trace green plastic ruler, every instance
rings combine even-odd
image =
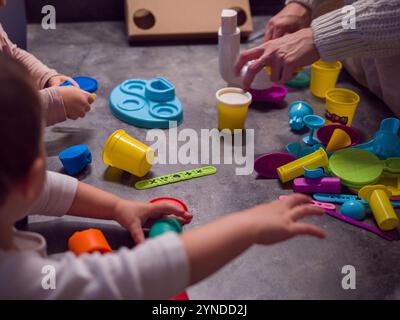
[[[135,188],[139,190],[143,190],[170,184],[188,180],[201,177],[215,174],[217,172],[217,168],[213,166],[209,166],[196,169],[185,171],[175,173],[146,180],[139,181],[135,184]]]

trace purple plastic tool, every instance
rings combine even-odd
[[[317,138],[320,140],[323,145],[327,146],[331,138],[333,133],[336,129],[340,129],[346,132],[351,138],[352,142],[352,146],[356,145],[362,142],[359,134],[357,130],[351,127],[349,127],[344,125],[334,124],[330,124],[332,125],[327,125],[318,130],[317,134]]]
[[[281,85],[275,85],[270,88],[264,90],[260,90],[250,89],[249,92],[251,93],[254,102],[263,102],[278,103],[284,100],[288,92],[288,90],[285,86]]]
[[[337,194],[341,193],[341,183],[340,178],[334,177],[325,177],[316,179],[304,178],[298,178],[293,181],[293,188],[294,192],[299,193],[326,193]]]
[[[298,159],[294,156],[287,153],[270,153],[259,157],[255,160],[254,167],[255,171],[260,175],[266,178],[275,179],[279,178],[277,171],[277,168],[294,161]]]
[[[324,202],[312,201],[312,204],[316,206],[325,210],[336,210],[336,206],[333,204]],[[279,195],[279,200],[284,200],[288,198],[289,197],[285,195],[281,195],[280,197]]]
[[[349,218],[343,215],[338,213],[334,210],[325,210],[325,213],[330,216],[337,219],[345,222],[352,225],[370,232],[375,234],[384,239],[388,241],[393,241],[397,239],[397,236],[395,232],[384,232],[377,228],[365,223]]]

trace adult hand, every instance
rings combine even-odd
[[[291,34],[288,34],[280,38],[268,41],[258,47],[242,52],[235,67],[236,74],[239,75],[242,69],[246,63],[253,61],[249,66],[243,80],[243,89],[248,90],[255,77],[261,70],[267,66],[271,67],[271,81],[285,83],[292,79],[296,69],[310,65],[320,58],[319,54],[314,42],[313,32],[311,28],[306,28]]]
[[[266,26],[265,33],[265,41],[276,39],[281,37],[287,33],[292,33],[304,28],[310,27],[312,13],[310,9],[301,4],[296,2],[292,2],[285,6],[279,13],[269,20]]]

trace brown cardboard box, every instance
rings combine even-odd
[[[128,36],[130,41],[164,40],[173,39],[182,39],[217,38],[218,30],[220,26],[220,17],[223,9],[234,8],[238,10],[239,14],[239,23],[243,36],[248,36],[253,30],[252,17],[248,0],[125,0],[126,7],[125,8]]]

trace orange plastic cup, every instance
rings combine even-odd
[[[69,250],[73,252],[76,256],[80,256],[81,254],[86,253],[100,252],[101,254],[113,252],[105,237],[102,231],[95,229],[88,229],[80,232],[76,232],[69,238],[68,243]]]

